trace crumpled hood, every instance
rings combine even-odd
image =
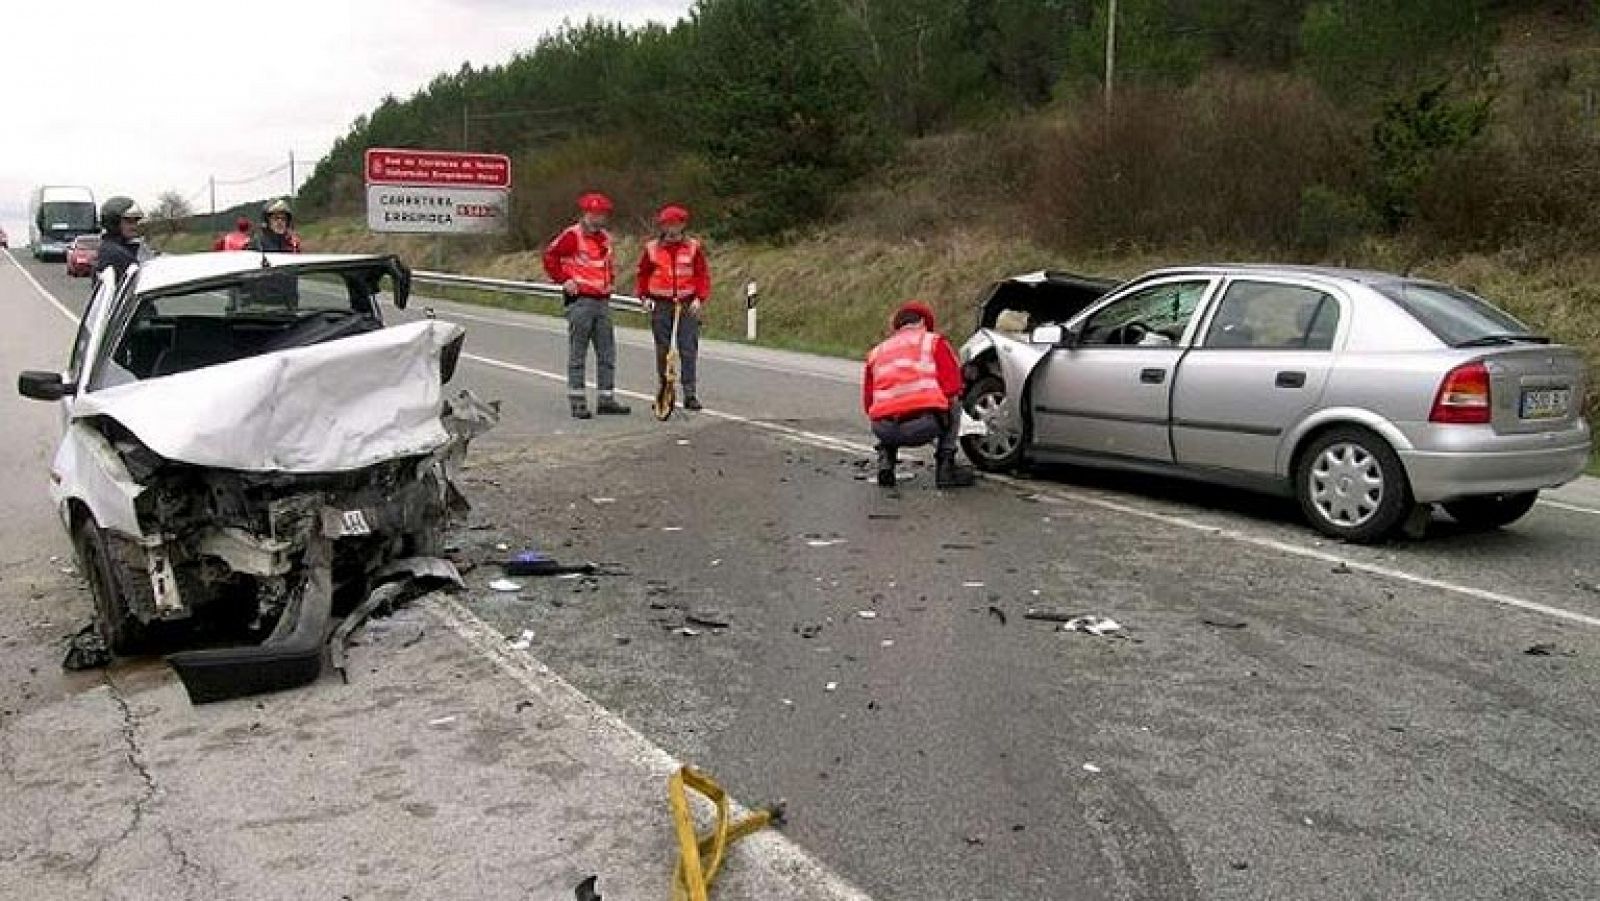
[[[445,347],[465,333],[461,326],[430,320],[105,389],[81,396],[73,406],[73,421],[105,416],[123,425],[151,450],[165,459],[201,466],[256,472],[325,473],[355,470],[389,460],[430,453],[450,441],[441,420],[442,386],[440,361]]]

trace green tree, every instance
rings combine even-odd
[[[834,191],[885,157],[887,137],[876,119],[868,81],[840,46],[845,35],[843,18],[834,4],[809,0],[700,0],[691,14],[696,46],[698,121],[693,131],[697,147],[713,165],[715,187],[727,202],[731,228],[745,235],[773,235],[822,216]]]
[[[1206,63],[1208,49],[1196,26],[1181,16],[1181,4],[1173,0],[1118,0],[1115,82],[1119,84],[1181,84],[1190,81]],[[1096,0],[1088,25],[1072,34],[1065,78],[1067,84],[1101,84],[1103,80],[1109,9],[1108,0]]]
[[[1304,67],[1331,96],[1348,100],[1412,97],[1444,76],[1471,82],[1487,72],[1495,27],[1488,0],[1319,0],[1308,7],[1300,30]]]

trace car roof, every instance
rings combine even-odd
[[[1140,279],[1188,274],[1211,275],[1238,275],[1308,277],[1366,285],[1386,284],[1410,280],[1404,276],[1378,270],[1294,264],[1203,264],[1162,268],[1145,273]]]
[[[386,265],[390,258],[378,255],[261,253],[252,251],[228,251],[222,252],[160,255],[140,265],[136,290],[140,294],[164,291],[192,282],[203,282],[232,275],[257,272],[266,267],[292,271],[296,269],[325,266],[332,264],[367,262]]]

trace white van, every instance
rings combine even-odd
[[[35,189],[30,196],[29,219],[29,247],[35,259],[65,259],[69,245],[76,236],[98,233],[97,209],[92,191],[88,187],[72,186],[42,186]]]

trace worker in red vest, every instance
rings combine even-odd
[[[627,415],[632,411],[615,399],[616,343],[609,302],[614,287],[614,260],[612,240],[605,227],[614,206],[609,197],[593,191],[579,197],[580,220],[557,235],[548,246],[542,259],[547,276],[562,287],[569,330],[568,389],[572,417],[579,419],[592,418],[586,400],[586,364],[589,345],[594,346],[598,375],[598,398],[595,412],[601,415]]]
[[[236,221],[234,231],[228,233],[220,239],[220,246],[216,249],[228,251],[236,251],[245,250],[249,245],[251,238],[252,222],[246,217],[239,217]]]
[[[709,268],[701,241],[687,236],[686,230],[690,217],[689,211],[681,205],[667,205],[657,215],[658,235],[646,244],[638,265],[636,289],[652,319],[658,381],[665,382],[667,357],[672,341],[675,316],[677,320],[677,334],[685,408],[689,410],[704,409],[697,395],[697,360],[701,317],[711,290]]]
[[[959,361],[949,341],[937,332],[933,311],[919,300],[903,304],[892,317],[890,337],[872,349],[867,358],[863,388],[863,403],[878,443],[877,479],[881,486],[894,487],[899,448],[935,444],[936,486],[942,489],[971,485],[975,478],[972,470],[955,462],[963,381]]]

